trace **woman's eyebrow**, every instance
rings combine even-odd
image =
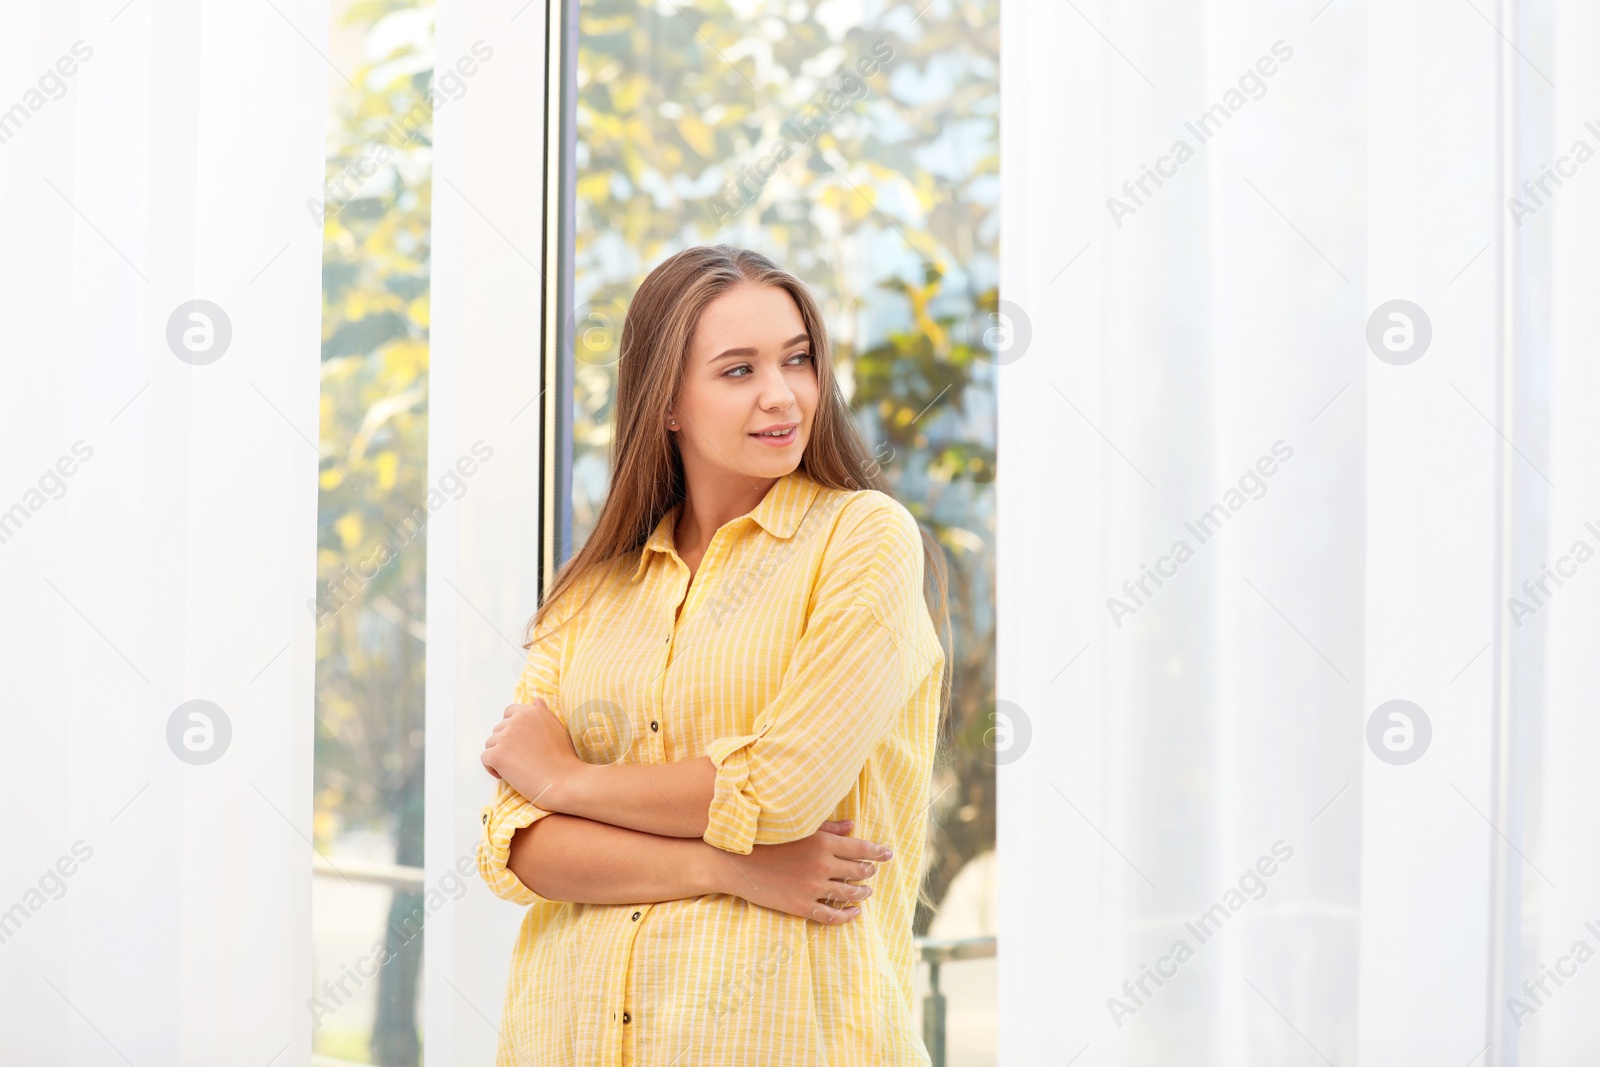
[[[749,347],[729,349],[713,357],[710,362],[714,363],[730,357],[751,357],[757,354],[757,349]],[[778,347],[787,348],[801,342],[809,340],[809,334],[802,333],[790,339]]]

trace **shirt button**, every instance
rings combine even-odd
[[[641,917],[642,912],[637,910],[632,913],[632,920],[636,921]]]
[[[658,732],[659,728],[658,721],[652,720],[650,724],[650,727],[653,732]]]
[[[631,1022],[631,1014],[625,1011],[623,1014],[623,1022],[627,1023]]]
[[[486,825],[488,818],[488,813],[484,812],[482,815],[482,822]]]

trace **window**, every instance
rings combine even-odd
[[[561,457],[552,500],[559,546],[546,546],[549,573],[589,535],[607,491],[616,369],[628,298],[656,263],[686,246],[721,242],[760,250],[807,281],[826,313],[840,380],[864,436],[900,498],[946,549],[950,575],[954,687],[951,716],[953,762],[936,772],[929,896],[940,901],[968,863],[985,856],[964,881],[978,894],[994,840],[994,768],[982,741],[993,707],[993,488],[995,457],[994,376],[1005,342],[996,339],[998,266],[998,0],[864,3],[717,0],[690,6],[625,0],[582,0],[574,4],[576,55],[553,51],[552,69],[567,70],[566,90],[547,121],[569,177],[561,196],[561,260],[546,284],[562,360],[545,366],[551,396],[573,398],[570,419],[557,407],[550,422],[565,429],[546,443]],[[992,970],[985,989],[951,998],[949,1033],[953,1053],[993,1024]],[[988,969],[984,962],[944,970],[945,988],[961,988],[960,968]],[[917,916],[918,934],[941,932],[924,908]],[[982,1063],[993,1057],[992,1041],[972,1051]],[[992,1016],[964,1027],[964,1010]]]
[[[432,138],[433,8],[429,2],[398,0],[378,5],[337,3],[333,11],[326,182],[320,207],[323,242],[322,438],[318,512],[317,691],[314,804],[312,1049],[329,1060],[405,1067],[419,1063],[423,909],[423,704],[428,473],[427,465]]]

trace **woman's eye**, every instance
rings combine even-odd
[[[751,369],[748,364],[738,364],[725,371],[722,376],[740,378],[747,376]],[[808,352],[802,352],[790,357],[787,363],[791,365],[801,365],[806,362],[814,361],[813,355]],[[797,359],[801,363],[794,363]],[[743,371],[748,373],[734,373]]]

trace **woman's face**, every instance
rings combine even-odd
[[[748,478],[777,478],[797,469],[811,430],[818,394],[818,381],[810,339],[793,298],[782,288],[745,283],[725,292],[705,307],[692,337],[683,381],[672,414],[687,477],[718,478],[735,473]],[[759,431],[792,427],[787,436],[774,439],[755,436]]]

